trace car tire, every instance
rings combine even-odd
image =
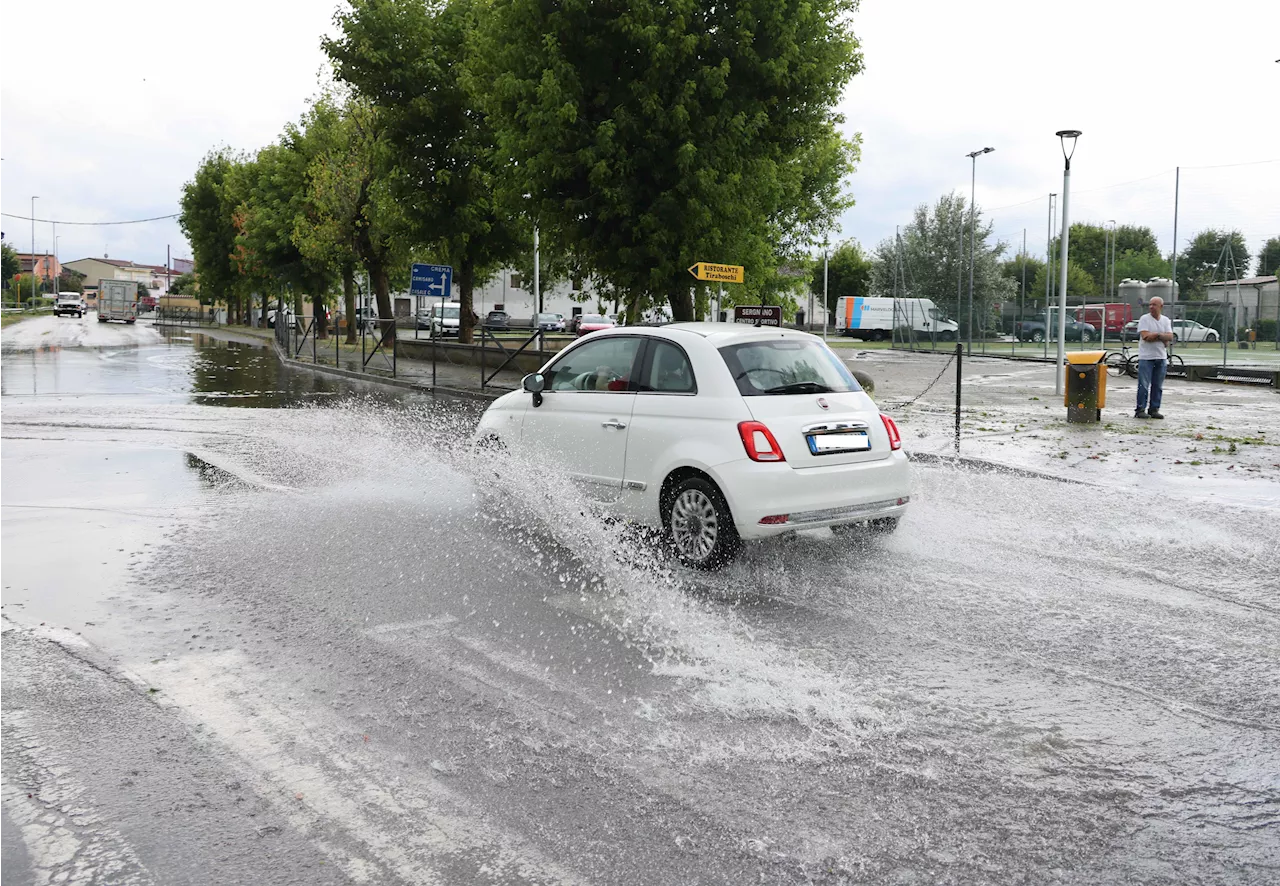
[[[1218,336],[1214,333],[1210,333],[1206,335],[1204,340],[1208,343],[1216,343],[1218,340]]]
[[[734,559],[741,548],[741,542],[725,499],[715,484],[704,478],[695,476],[687,478],[664,496],[662,514],[667,537],[680,561],[685,565],[693,568],[710,570],[719,569]]]
[[[1081,341],[1084,343],[1088,343],[1092,341],[1092,333],[1086,330],[1081,330]]]
[[[1045,336],[1043,331],[1037,330],[1031,333],[1031,341],[1035,343],[1041,343],[1045,340]]]

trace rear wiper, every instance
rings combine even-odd
[[[803,381],[766,389],[764,393],[769,394],[812,393],[828,393],[835,391],[831,388],[823,384],[810,381]]]

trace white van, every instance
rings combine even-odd
[[[456,336],[460,334],[460,303],[455,302],[433,304],[431,312],[431,333],[433,337]]]
[[[836,332],[841,335],[878,341],[892,337],[894,328],[910,327],[917,337],[953,341],[958,337],[958,324],[948,318],[928,298],[878,298],[840,297],[837,301],[835,323]]]

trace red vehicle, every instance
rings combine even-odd
[[[1120,334],[1126,324],[1134,319],[1131,305],[1124,303],[1105,303],[1107,304],[1087,305],[1075,309],[1075,317],[1077,321],[1088,323],[1098,330],[1104,330],[1108,334]]]
[[[612,319],[599,315],[583,315],[579,317],[576,326],[577,337],[582,337],[592,332],[612,328],[617,325]]]

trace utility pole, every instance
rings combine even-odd
[[[533,230],[534,260],[534,280],[535,300],[537,307],[537,313],[543,313],[543,304],[540,286],[540,263],[539,240],[539,234],[537,225],[535,224]]]
[[[31,201],[31,272],[32,278],[31,301],[33,307],[35,303],[36,293],[36,281],[35,264],[36,260],[34,227],[35,223],[34,205],[39,196],[32,196]]]
[[[1065,361],[1065,322],[1067,287],[1069,228],[1069,205],[1070,161],[1081,132],[1077,130],[1062,130],[1055,133],[1059,138],[1064,158],[1064,173],[1060,260],[1059,276],[1060,280],[1057,355],[1055,378],[1055,394],[1061,394],[1062,390]],[[1066,144],[1067,139],[1071,140],[1070,150]]]
[[[995,151],[991,146],[967,154],[971,161],[970,237],[969,284],[968,335],[967,352],[972,355],[973,324],[974,314],[974,258],[976,234],[975,222],[976,172],[976,156]]]
[[[1175,167],[1175,198],[1173,232],[1173,242],[1171,268],[1171,290],[1173,299],[1178,301],[1178,288],[1176,272],[1178,254],[1177,239],[1180,181],[1180,167]]]
[[[827,340],[827,313],[829,313],[828,278],[829,264],[828,243],[824,238],[824,256],[823,279],[824,330],[824,340]]]

